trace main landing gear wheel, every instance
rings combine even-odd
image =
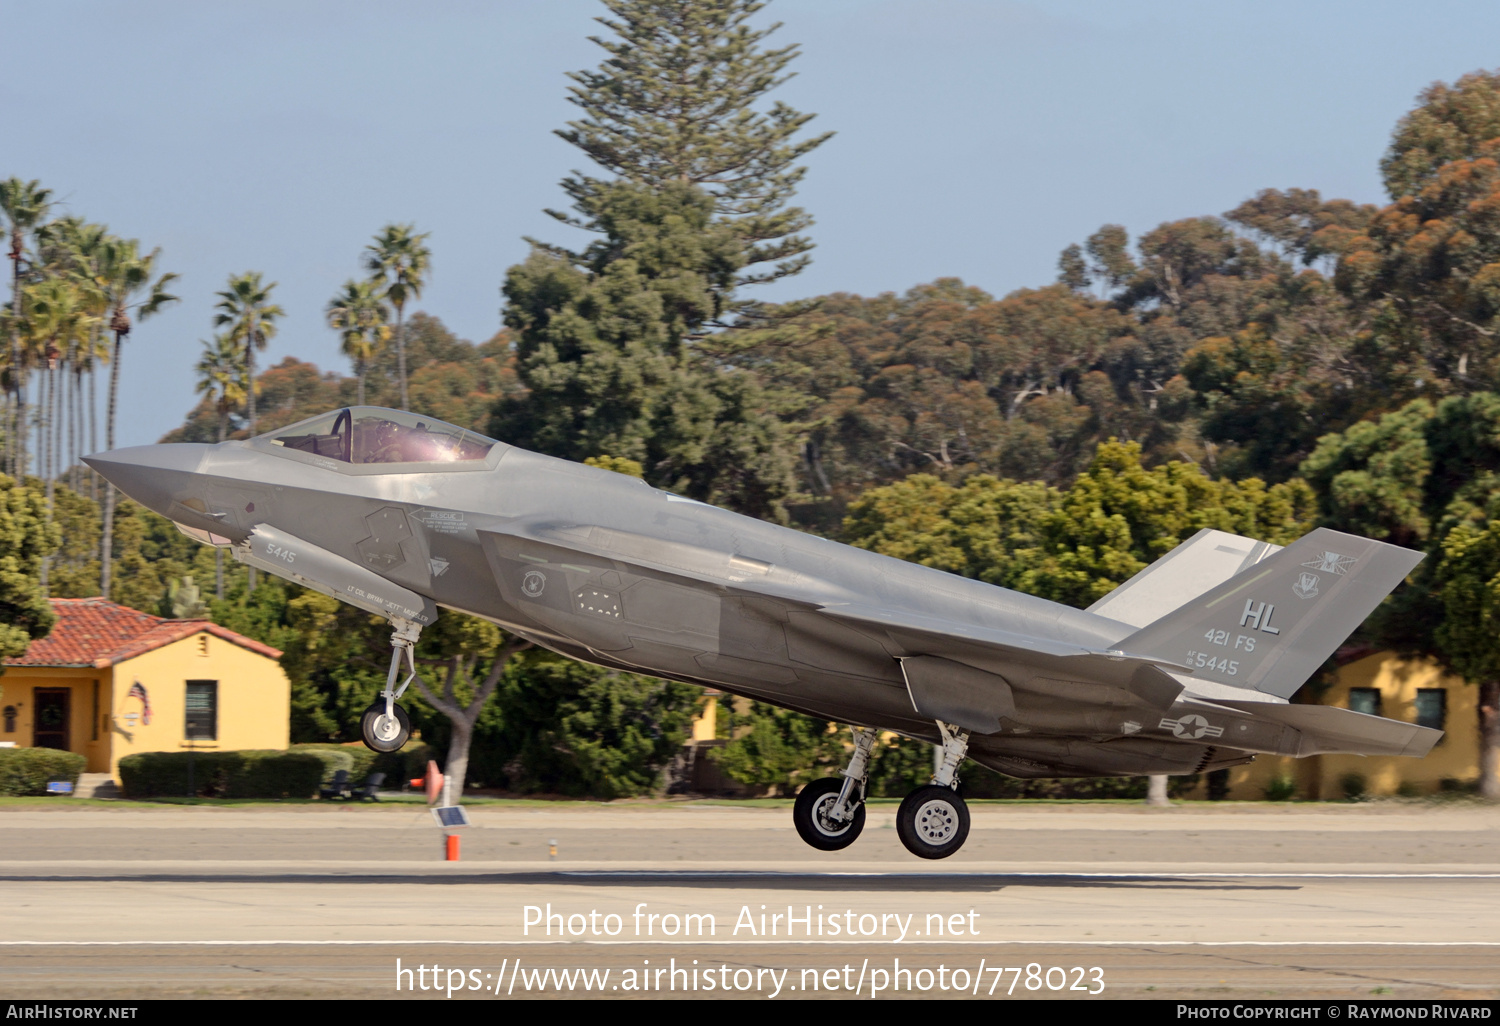
[[[863,801],[854,804],[851,817],[843,821],[832,820],[829,815],[835,807],[844,783],[843,778],[826,778],[808,784],[797,796],[793,812],[795,825],[800,837],[812,847],[825,851],[841,850],[854,842],[860,834],[865,822],[866,811]]]
[[[971,824],[966,803],[952,788],[940,785],[926,785],[911,792],[901,803],[896,818],[897,833],[904,846],[913,854],[926,859],[941,859],[956,853],[966,840]]]
[[[410,738],[411,726],[408,714],[400,705],[392,705],[393,715],[386,715],[386,702],[378,698],[362,715],[361,728],[364,745],[377,752],[384,753],[398,751]]]

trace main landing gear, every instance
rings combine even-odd
[[[909,793],[898,809],[896,821],[897,833],[904,846],[913,854],[926,859],[942,859],[958,851],[968,836],[970,820],[966,804],[957,792],[957,770],[966,756],[969,734],[956,725],[937,722],[943,741],[940,763],[931,783]],[[876,731],[860,727],[854,731],[855,751],[840,778],[829,778],[808,784],[798,795],[793,810],[795,827],[803,840],[814,848],[826,851],[840,850],[854,843],[865,823],[865,792]]]
[[[395,703],[416,676],[414,648],[420,634],[421,626],[405,619],[392,620],[395,629],[392,635],[393,654],[385,687],[379,697],[364,711],[361,721],[362,739],[366,746],[377,752],[385,753],[399,750],[409,739],[411,731],[410,719],[405,709]],[[401,669],[403,654],[409,667],[409,673],[399,687],[395,687],[395,680]]]
[[[793,811],[795,826],[802,839],[811,846],[826,851],[841,850],[854,842],[862,831],[865,820],[865,794],[870,756],[877,732],[869,728],[854,728],[855,750],[848,766],[842,772],[842,778],[827,778],[809,784],[797,796]]]
[[[896,821],[897,833],[904,846],[913,854],[926,859],[941,859],[956,853],[966,840],[971,825],[967,805],[957,792],[958,780],[956,772],[966,755],[969,734],[956,726],[937,721],[943,740],[941,763],[932,783],[910,792],[899,806]]]

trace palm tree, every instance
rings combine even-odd
[[[46,481],[47,508],[52,509],[61,443],[59,426],[59,377],[66,381],[66,374],[59,375],[65,360],[86,345],[94,331],[98,317],[89,310],[95,306],[87,284],[71,278],[51,277],[23,289],[21,305],[24,331],[28,340],[41,351],[46,397],[39,412],[39,468]]]
[[[81,489],[79,456],[87,443],[87,451],[97,451],[95,380],[99,361],[108,359],[108,348],[103,338],[105,316],[109,313],[109,298],[102,286],[102,272],[105,249],[111,238],[105,226],[84,221],[81,217],[72,215],[59,218],[37,229],[39,262],[46,274],[67,277],[79,283],[87,300],[87,308],[94,321],[90,337],[67,354],[64,366],[70,372],[68,426],[69,443],[67,463],[75,492]],[[85,443],[82,378],[86,372],[88,379],[87,423],[89,440]],[[97,476],[89,474],[92,497],[97,499]]]
[[[404,307],[409,300],[420,297],[430,265],[430,251],[423,243],[430,233],[416,234],[412,224],[390,224],[374,237],[374,242],[366,247],[365,268],[376,275],[383,286],[383,297],[395,307],[397,316],[396,336],[401,403],[402,410],[409,407],[404,332]]]
[[[141,256],[138,241],[108,237],[101,246],[97,264],[97,281],[107,300],[108,326],[114,337],[110,356],[111,370],[106,413],[106,449],[113,449],[120,366],[123,341],[132,329],[131,310],[143,322],[179,298],[166,292],[166,287],[179,276],[174,273],[163,274],[152,281],[159,250]],[[110,595],[115,487],[106,483],[101,553],[101,594],[106,598]]]
[[[276,332],[276,321],[285,314],[281,306],[270,303],[270,294],[278,283],[263,284],[260,272],[247,272],[230,278],[226,289],[217,293],[221,301],[215,306],[220,312],[215,319],[215,327],[228,327],[227,335],[242,346],[245,353],[246,406],[249,435],[254,436],[256,421],[254,363],[254,349],[263,349]]]
[[[229,412],[244,401],[247,390],[245,374],[244,350],[227,332],[214,335],[213,341],[201,341],[204,351],[196,367],[198,374],[197,391],[213,399],[219,415],[218,441],[223,442],[227,437]],[[221,601],[224,597],[223,549],[215,547],[216,597]]]
[[[212,341],[200,341],[204,351],[196,367],[198,378],[196,391],[212,399],[219,416],[218,441],[224,441],[228,433],[228,419],[231,411],[245,400],[246,390],[244,349],[227,333],[215,334]]]
[[[340,332],[341,351],[354,361],[358,378],[358,405],[365,405],[366,378],[370,363],[375,359],[391,336],[391,330],[388,324],[389,311],[379,296],[382,284],[377,278],[358,281],[351,279],[344,284],[343,291],[330,301],[326,309],[326,318],[330,327]]]
[[[9,257],[13,273],[12,314],[10,325],[10,390],[12,394],[11,413],[6,432],[10,474],[16,478],[24,477],[27,468],[25,448],[26,416],[25,374],[20,350],[21,282],[25,237],[43,221],[50,206],[51,191],[41,187],[39,181],[24,182],[12,176],[0,183],[0,207],[10,231]]]

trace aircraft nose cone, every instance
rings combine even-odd
[[[85,463],[131,498],[165,516],[174,498],[187,490],[210,446],[196,443],[176,443],[122,448],[83,457]]]

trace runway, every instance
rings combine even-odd
[[[865,835],[845,853],[816,853],[797,841],[785,809],[673,804],[477,807],[460,863],[440,862],[439,835],[424,811],[404,807],[0,811],[0,997],[298,996],[516,999],[568,992],[575,996],[934,997],[985,999],[1124,997],[1277,998],[1491,998],[1500,994],[1500,810],[1474,806],[1188,806],[1156,811],[1133,806],[976,805],[970,845],[950,861],[929,864],[904,854],[887,822],[895,809],[872,808]]]

